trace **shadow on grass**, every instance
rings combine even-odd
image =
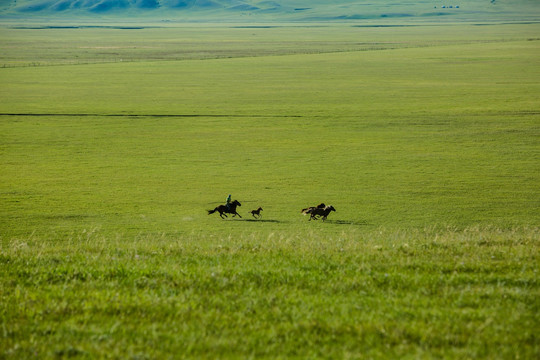
[[[371,225],[366,221],[362,220],[358,221],[342,220],[324,220],[326,221],[313,220],[312,223],[325,223],[337,225],[345,225],[360,226],[364,226]],[[274,223],[278,223],[282,224],[286,223],[290,223],[291,221],[278,220],[272,219],[260,219],[238,218],[231,218],[230,220],[234,221],[243,222],[247,222]],[[226,220],[228,219],[223,219]]]
[[[242,219],[238,221],[252,222],[256,222],[271,223],[285,223],[289,221],[284,221],[269,219]]]

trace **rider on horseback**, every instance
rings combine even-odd
[[[226,200],[226,204],[227,210],[230,210],[231,196],[231,194],[229,194]]]
[[[218,205],[215,209],[211,210],[208,210],[208,215],[212,214],[216,212],[219,212],[221,218],[227,217],[226,213],[231,214],[232,214],[233,217],[237,216],[241,218],[242,217],[236,210],[237,206],[241,206],[240,202],[237,200],[231,201],[231,195],[229,195],[227,199],[227,204],[225,205]]]

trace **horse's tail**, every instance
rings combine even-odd
[[[216,208],[212,210],[208,210],[208,215],[212,214],[217,211],[217,208]]]

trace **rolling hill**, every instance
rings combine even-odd
[[[537,21],[540,17],[540,6],[537,0],[421,0],[413,2],[398,2],[391,0],[380,0],[376,2],[364,0],[343,0],[337,1],[307,0],[0,0],[0,18],[19,17],[38,17],[71,18],[75,16],[136,17],[142,16],[148,18],[187,18],[195,20],[207,19],[216,20],[238,19],[275,21],[288,20],[327,21],[338,20],[389,19],[395,18],[400,19],[425,18],[425,19],[444,18],[460,20],[518,20]]]

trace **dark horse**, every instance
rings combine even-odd
[[[315,207],[310,207],[302,209],[301,212],[302,213],[305,215],[310,214],[313,209],[320,208],[322,209],[326,207],[326,206],[323,202]]]
[[[332,211],[336,211],[334,207],[330,205],[331,206],[326,206],[323,208],[319,207],[313,208],[309,208],[305,213],[305,214],[309,214],[311,215],[309,220],[313,220],[311,219],[317,220],[317,216],[321,216],[323,221],[325,221],[330,213]]]
[[[259,213],[263,210],[262,207],[257,208],[259,209],[253,210],[252,209],[251,213],[254,218],[260,218],[262,215]]]
[[[221,205],[217,206],[214,210],[208,210],[208,215],[212,214],[217,211],[218,212],[219,212],[221,218],[223,218],[223,216],[227,217],[226,213],[233,214],[233,217],[237,215],[241,218],[240,213],[239,215],[236,211],[236,207],[242,205],[236,200],[234,200],[234,201],[230,203],[228,207],[226,206],[228,205]]]

